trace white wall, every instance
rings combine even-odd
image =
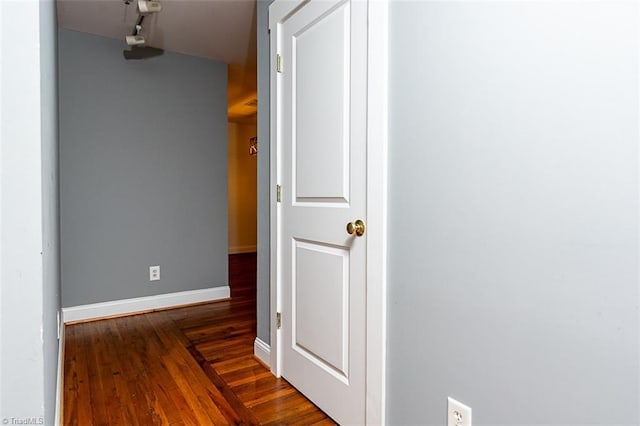
[[[447,395],[473,407],[474,425],[636,425],[640,423],[639,282],[638,278],[639,208],[638,190],[639,20],[637,1],[469,1],[391,2],[389,196],[388,424],[443,424]]]
[[[44,390],[45,406],[45,424],[52,424],[55,407],[57,383],[58,352],[59,348],[57,314],[61,306],[59,209],[58,126],[57,59],[57,35],[56,6],[54,1],[43,1],[40,5],[41,109],[42,164],[42,183],[43,265],[43,331],[45,386]]]
[[[44,277],[44,257],[51,256],[54,265],[57,244],[56,225],[44,217],[46,208],[55,217],[55,204],[51,205],[56,180],[50,181],[48,188],[43,188],[43,171],[56,175],[55,155],[57,139],[55,129],[55,61],[51,61],[53,40],[41,46],[41,29],[46,32],[53,26],[52,2],[23,1],[19,2],[0,2],[0,203],[0,342],[0,418],[46,418],[48,424],[52,424],[55,395],[53,391],[57,353],[55,347],[45,351],[44,334],[50,335],[51,331],[56,329],[55,319],[51,322],[51,310],[55,318],[56,301],[47,302],[47,316],[44,317],[43,294],[59,292],[57,279],[53,276]],[[42,108],[43,101],[47,109],[46,113]],[[44,248],[45,240],[50,245]]]
[[[228,237],[229,253],[244,253],[256,251],[257,201],[257,162],[258,156],[249,156],[249,139],[256,136],[256,124],[229,123],[228,132],[228,146],[227,150],[228,158],[228,220],[229,224]]]
[[[0,123],[4,123],[3,108],[1,101],[4,97],[4,88],[3,69],[5,66],[3,59],[3,55],[4,49],[3,44],[5,36],[4,31],[2,31],[0,26]],[[0,417],[2,417],[3,409],[3,391],[1,383],[2,381],[2,371],[4,367],[2,354],[3,352],[3,317],[0,311]],[[2,301],[2,276],[4,269],[2,265],[3,253],[3,240],[0,235],[0,310],[3,306]],[[3,155],[3,144],[4,138],[0,130],[0,194],[2,190],[2,165],[4,156]],[[0,230],[3,230],[3,197],[0,195]],[[0,2],[0,24],[2,24],[4,15],[4,7],[2,2]]]

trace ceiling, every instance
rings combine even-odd
[[[256,75],[256,0],[161,0],[162,9],[160,13],[149,15],[144,20],[142,33],[147,40],[147,45],[175,52],[229,63],[228,95],[229,115],[230,121],[255,121]],[[124,40],[125,36],[132,33],[138,16],[136,8],[137,0],[132,0],[128,6],[124,0],[58,0],[58,23],[59,27],[106,37],[122,40],[123,49],[127,47]]]

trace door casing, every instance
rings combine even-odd
[[[365,416],[367,424],[385,424],[386,319],[387,199],[388,87],[388,0],[351,0],[368,2],[367,54],[367,222],[366,287],[366,376]],[[276,313],[280,311],[280,287],[279,222],[280,218],[276,187],[280,182],[280,170],[279,115],[277,74],[278,34],[278,23],[310,0],[276,0],[269,8],[270,54],[270,210],[270,363],[271,371],[279,378],[281,370],[281,360],[280,356],[281,338],[276,322]]]

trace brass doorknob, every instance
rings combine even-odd
[[[348,234],[352,235],[355,233],[357,237],[358,236],[362,236],[365,232],[366,229],[365,224],[362,220],[359,219],[354,222],[351,222],[347,224],[346,229]]]

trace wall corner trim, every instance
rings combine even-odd
[[[74,322],[87,321],[110,317],[129,315],[153,310],[171,308],[191,304],[207,302],[230,298],[230,290],[229,286],[222,286],[211,288],[179,292],[150,296],[104,302],[62,308],[63,316],[63,320],[65,324]]]
[[[261,362],[270,368],[271,365],[270,360],[270,346],[262,340],[256,336],[254,343],[254,356]]]

